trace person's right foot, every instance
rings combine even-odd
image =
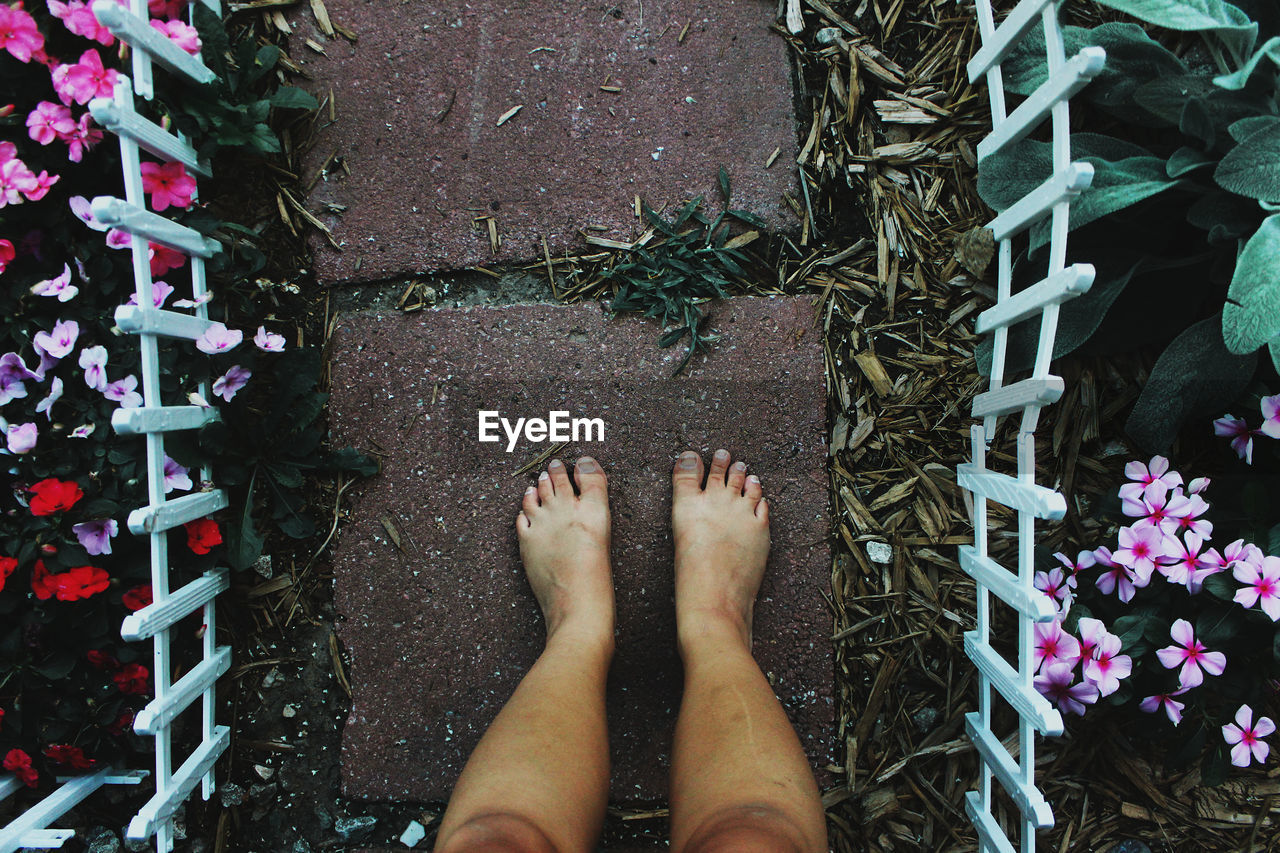
[[[758,477],[746,475],[746,465],[740,461],[730,465],[730,455],[725,450],[716,450],[703,486],[704,467],[700,456],[692,451],[682,453],[673,470],[673,498],[672,521],[675,556],[675,591],[677,638],[682,649],[691,638],[729,626],[738,631],[750,648],[753,605],[762,581],[770,543],[768,509]]]

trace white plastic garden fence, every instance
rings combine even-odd
[[[137,306],[120,306],[114,318],[119,328],[139,337],[144,406],[117,410],[111,422],[117,433],[143,435],[146,441],[148,505],[131,511],[127,521],[132,534],[149,536],[153,603],[125,618],[120,631],[126,641],[153,640],[153,699],[134,718],[134,732],[155,738],[154,794],[128,824],[126,837],[143,841],[155,835],[157,850],[166,853],[173,848],[173,814],[199,783],[206,800],[214,789],[213,765],[229,743],[229,728],[214,725],[216,680],[230,668],[231,647],[216,645],[215,597],[229,585],[226,569],[215,570],[177,589],[171,589],[165,531],[224,508],[228,500],[221,490],[199,491],[168,501],[164,494],[165,432],[197,428],[218,417],[215,409],[192,405],[166,405],[161,401],[158,350],[160,337],[194,342],[209,326],[204,261],[220,249],[216,241],[145,209],[139,149],[167,161],[179,161],[195,176],[209,178],[209,166],[183,138],[175,136],[135,111],[135,98],[152,99],[152,63],[194,83],[211,83],[216,74],[150,26],[147,0],[130,0],[127,8],[112,0],[96,0],[91,7],[100,22],[132,47],[132,80],[122,75],[112,99],[97,98],[88,105],[96,122],[119,137],[125,198],[101,197],[92,200],[92,212],[100,222],[130,233]],[[143,770],[123,771],[109,768],[71,779],[0,830],[0,853],[10,853],[23,847],[58,848],[74,832],[46,828],[87,796],[105,784],[137,784],[150,775]],[[149,257],[149,241],[181,251],[189,257],[193,300],[199,303],[193,315],[154,308]],[[169,634],[177,622],[200,611],[203,627],[201,659],[193,665],[173,659]],[[199,698],[201,704],[200,744],[181,761],[174,754],[171,732],[173,721]],[[22,784],[10,774],[0,777],[0,801],[14,793]],[[199,0],[220,14],[220,0]],[[210,481],[210,470],[201,469],[201,482]],[[173,681],[176,666],[186,671]],[[200,392],[207,400],[210,390],[202,385]]]
[[[1067,60],[1053,0],[1021,0],[997,28],[989,0],[977,0],[976,8],[982,45],[966,68],[971,83],[985,76],[990,98],[993,130],[976,148],[979,161],[1026,137],[1048,119],[1052,135],[1052,176],[988,223],[998,244],[997,302],[976,319],[977,333],[995,333],[989,390],[975,397],[972,413],[983,422],[971,427],[972,461],[957,467],[958,482],[971,497],[975,545],[960,547],[960,565],[977,582],[976,629],[964,635],[965,650],[980,675],[978,711],[966,714],[966,730],[977,749],[981,766],[978,790],[966,794],[966,811],[978,833],[981,850],[1013,853],[1015,845],[993,810],[993,776],[1011,799],[1021,851],[1035,851],[1037,830],[1053,825],[1053,813],[1035,781],[1035,735],[1058,736],[1064,731],[1061,715],[1033,686],[1033,623],[1051,621],[1056,614],[1051,600],[1033,587],[1033,555],[1036,519],[1060,520],[1067,508],[1063,495],[1035,482],[1035,434],[1040,408],[1060,399],[1064,380],[1049,373],[1060,304],[1090,289],[1095,272],[1089,264],[1065,264],[1070,201],[1093,181],[1092,166],[1070,160],[1068,99],[1100,71],[1106,58],[1103,49],[1089,46]],[[1048,79],[1010,113],[1006,107],[1000,63],[1039,22],[1043,26]],[[1051,217],[1048,267],[1041,281],[1011,295],[1012,239],[1046,217]],[[1006,384],[1005,365],[1009,326],[1038,315],[1040,319],[1038,348],[1030,376]],[[988,500],[1016,511],[1017,568],[1015,574],[988,555]],[[1020,415],[1014,475],[987,469],[985,454],[1000,417]],[[1017,614],[1017,662],[1009,662],[991,646],[992,594]],[[992,729],[994,691],[1018,713],[1016,761]]]

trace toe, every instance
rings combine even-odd
[[[746,478],[746,464],[741,461],[736,461],[729,467],[727,483],[730,490],[735,494],[741,494],[743,490]]]
[[[703,477],[703,465],[700,455],[693,451],[687,450],[682,453],[677,460],[673,472],[673,489],[676,495],[683,493],[700,491]]]
[[[769,508],[768,501],[761,499],[757,505],[754,512],[755,516],[765,522],[767,526],[769,515]]]
[[[538,495],[540,502],[545,502],[551,499],[554,494],[554,489],[550,474],[546,470],[539,474],[537,486]]]
[[[523,511],[517,514],[516,525],[517,531],[521,532],[529,529],[531,524],[527,515]]]
[[[559,459],[552,459],[548,465],[548,470],[553,488],[555,493],[562,496],[572,496],[573,492],[568,470]]]
[[[745,496],[750,500],[754,502],[760,502],[763,492],[761,482],[757,476],[753,474],[745,478],[744,492]]]
[[[708,489],[714,485],[721,486],[725,485],[726,473],[729,467],[730,455],[727,450],[719,449],[715,451],[710,467],[707,483]]]
[[[607,500],[607,480],[602,468],[593,458],[584,456],[577,461],[574,471],[574,479],[578,487],[582,499],[594,499]]]
[[[522,514],[531,515],[539,506],[538,488],[531,486],[525,490],[522,502]]]

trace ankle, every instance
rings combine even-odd
[[[700,608],[687,610],[678,614],[677,623],[677,644],[681,657],[687,662],[691,656],[705,649],[724,649],[726,645],[743,649],[750,655],[752,642],[752,621],[750,612],[745,613],[732,608]]]
[[[608,661],[612,658],[615,647],[614,626],[611,621],[598,618],[590,618],[586,616],[568,616],[548,625],[545,648],[549,650],[553,647],[571,649],[578,653],[593,657],[599,655]]]

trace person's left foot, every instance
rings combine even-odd
[[[521,556],[531,586],[546,619],[548,639],[560,631],[572,631],[585,638],[598,638],[612,645],[614,626],[614,595],[609,557],[610,523],[606,478],[598,462],[585,456],[575,464],[574,477],[580,494],[576,494],[567,469],[557,458],[539,475],[538,486],[527,488],[516,524]]]

